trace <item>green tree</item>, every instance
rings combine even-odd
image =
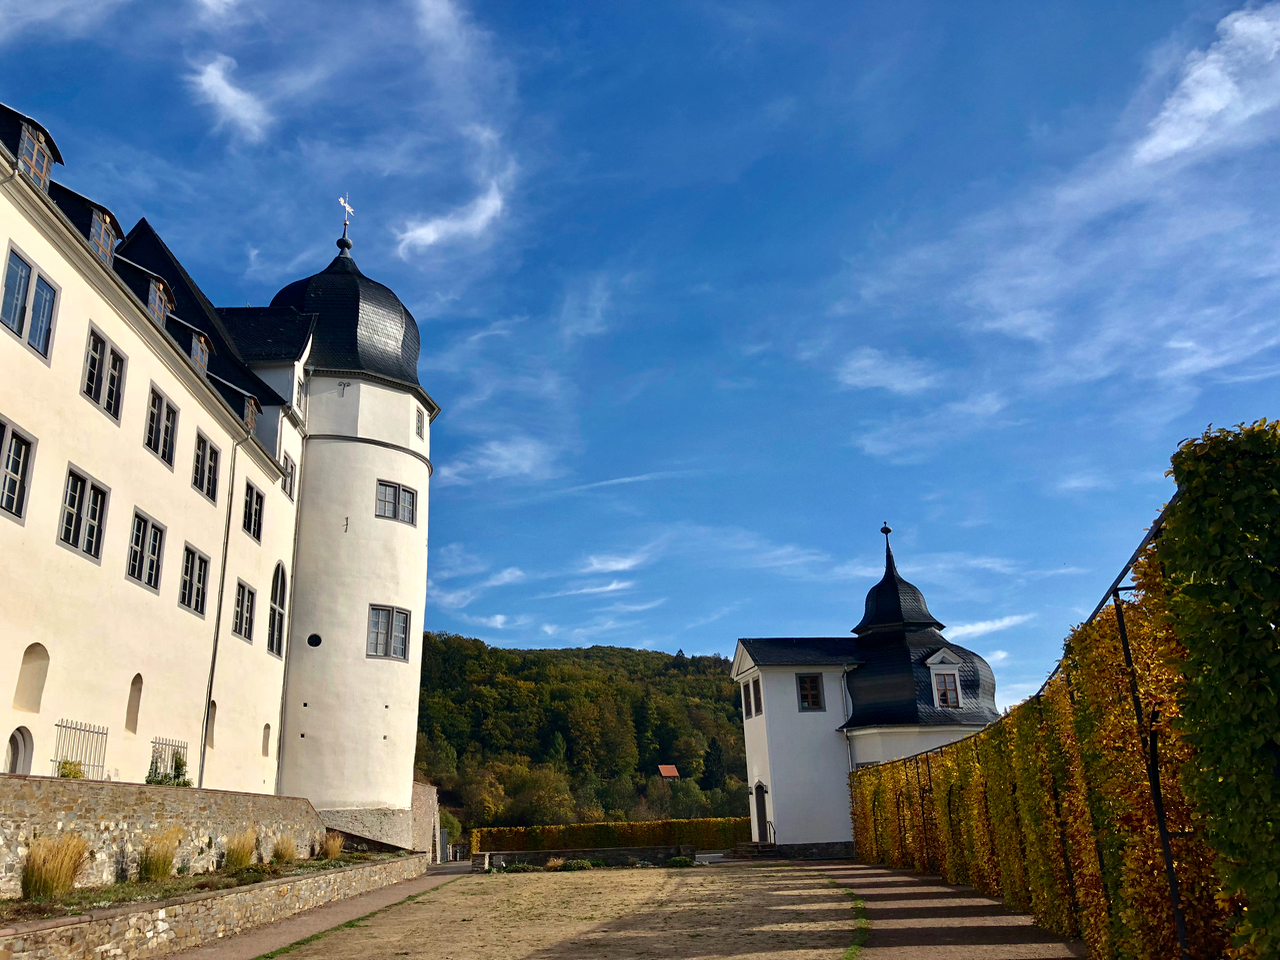
[[[704,773],[704,758],[705,749],[696,736],[683,736],[674,743],[671,752],[672,761],[677,767],[682,778],[691,780],[696,783]]]
[[[718,738],[712,737],[703,758],[704,768],[700,786],[707,790],[721,790],[725,787],[726,774],[724,753]]]

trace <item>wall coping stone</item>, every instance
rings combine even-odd
[[[211,899],[238,895],[309,879],[334,876],[370,868],[425,859],[430,865],[430,854],[421,853],[347,865],[329,870],[317,871],[266,880],[255,883],[217,890],[201,891],[161,900],[145,901],[132,901],[78,915],[22,922],[6,928],[0,928],[0,937],[14,937],[56,928],[144,913]]]

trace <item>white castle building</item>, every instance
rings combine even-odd
[[[362,837],[420,850],[431,824],[415,823],[413,771],[426,579],[430,425],[440,409],[418,382],[419,329],[393,292],[360,273],[344,230],[337,257],[321,272],[285,286],[266,307],[215,309],[145,218],[124,235],[112,211],[50,178],[62,158],[51,134],[35,120],[0,105],[0,558],[7,601],[0,612],[0,735],[7,735],[4,773],[136,781],[184,775],[200,787],[307,797],[329,825]]]

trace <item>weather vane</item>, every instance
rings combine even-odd
[[[350,222],[347,218],[354,215],[354,210],[349,203],[349,193],[345,196],[340,196],[338,199],[340,204],[344,209],[345,213],[344,222],[344,226]]]

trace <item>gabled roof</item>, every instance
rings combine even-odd
[[[316,326],[318,314],[301,314],[293,307],[275,307],[217,308],[217,313],[236,344],[246,363],[293,363],[301,358]]]
[[[846,637],[824,637],[820,638],[743,638],[738,641],[756,666],[824,665],[837,666],[859,663],[855,639]]]
[[[680,775],[676,766],[667,764],[659,764],[658,769],[659,775],[665,778],[679,778]]]
[[[15,157],[18,153],[18,144],[20,140],[21,124],[25,122],[28,126],[44,135],[45,143],[51,157],[56,163],[64,164],[62,156],[48,130],[36,120],[23,114],[4,104],[0,104],[0,143],[4,144]]]

